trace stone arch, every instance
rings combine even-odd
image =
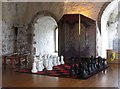
[[[109,2],[108,2],[104,3],[104,4],[101,8],[99,14],[98,13],[97,24],[100,32],[101,34],[101,21],[102,15],[107,6],[111,3]]]
[[[101,53],[100,53],[102,57],[105,57],[106,59],[107,54],[106,56],[106,51],[108,48],[108,36],[107,29],[106,25],[107,27],[107,22],[109,19],[111,13],[116,9],[117,9],[118,5],[118,3],[120,0],[112,0],[114,1],[105,3],[101,9],[101,12],[100,10],[99,15],[97,19],[97,25],[98,25],[101,36],[100,35],[101,39]]]

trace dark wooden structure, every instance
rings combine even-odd
[[[63,55],[64,56],[66,60],[72,57],[73,58],[81,59],[79,58],[84,57],[96,56],[96,22],[93,20],[80,14],[66,14],[59,20],[58,24],[59,30],[59,44],[58,42],[59,46],[59,55]]]

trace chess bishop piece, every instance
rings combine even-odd
[[[61,64],[64,64],[64,59],[63,61],[64,57],[63,56],[59,57],[61,58]]]
[[[37,72],[36,62],[34,62],[32,68],[31,72],[33,73],[37,73],[38,71]]]

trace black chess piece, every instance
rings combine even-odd
[[[99,56],[98,59],[98,64],[97,65],[98,69],[101,69],[102,67],[102,57]]]
[[[103,64],[102,62],[103,65],[103,69],[104,68],[107,66],[106,59],[105,58],[101,59],[103,60]]]
[[[88,74],[86,73],[85,66],[87,66],[83,63],[79,63],[79,66],[78,77],[84,79],[82,78],[86,78]]]
[[[82,73],[83,69],[82,66],[82,62],[80,62],[78,66],[78,77],[81,78],[82,77]]]
[[[89,59],[87,63],[88,69],[88,74],[91,74],[92,73],[91,64],[91,60]]]
[[[96,62],[96,58],[94,56],[94,61],[93,62],[94,66],[94,70],[97,70]]]
[[[75,68],[74,70],[74,64],[72,64],[70,70],[70,76],[73,77],[75,76],[75,70],[74,72]]]
[[[81,77],[86,78],[88,74],[87,67],[86,63],[83,63],[83,76]]]
[[[84,65],[85,70],[88,76],[89,72],[88,74],[88,69],[87,62],[85,62]]]
[[[77,76],[78,74],[78,65],[76,63],[74,66],[74,71]]]
[[[94,57],[92,55],[90,59],[91,61],[91,67],[92,71],[95,71],[94,66]]]

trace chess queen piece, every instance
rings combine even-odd
[[[64,59],[63,61],[64,57],[62,56],[60,56],[61,62],[61,64],[64,64]]]
[[[38,71],[37,72],[36,62],[34,62],[32,68],[31,72],[33,73],[37,73]]]

